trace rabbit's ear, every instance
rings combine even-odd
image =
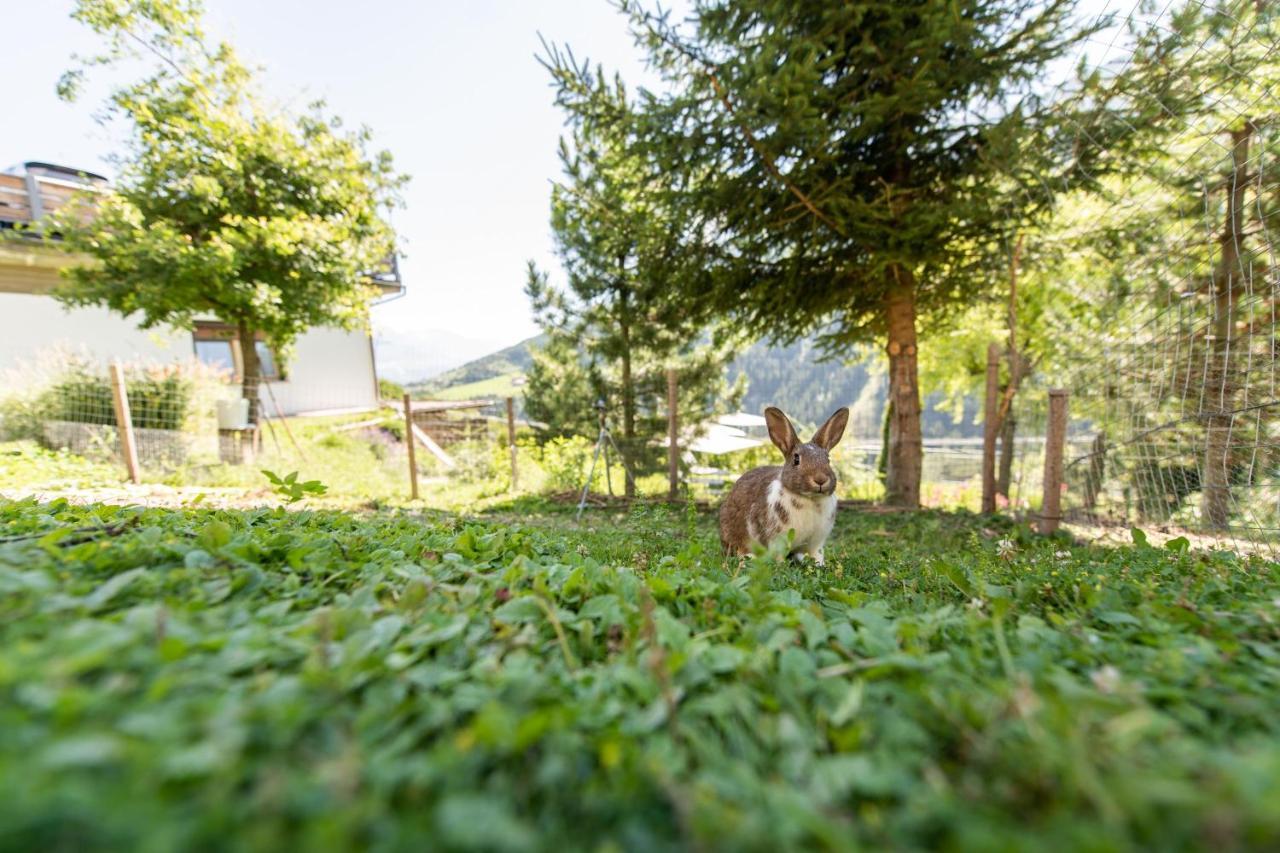
[[[785,456],[789,456],[800,443],[798,436],[788,418],[781,410],[775,407],[768,407],[764,413],[770,438]]]
[[[826,450],[831,450],[841,439],[846,428],[850,413],[849,408],[845,407],[836,411],[818,430],[813,437],[812,442]]]

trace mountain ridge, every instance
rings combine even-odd
[[[760,412],[771,404],[783,409],[799,424],[816,425],[841,406],[850,406],[851,414],[848,436],[864,440],[880,436],[888,385],[883,374],[859,360],[846,364],[831,360],[822,360],[813,340],[805,339],[780,347],[759,340],[737,353],[726,371],[730,382],[745,374],[749,384],[741,406],[745,412]],[[532,350],[545,338],[540,334],[465,363],[429,379],[406,386],[417,393],[429,394],[525,372],[532,361]],[[950,415],[935,408],[942,395],[926,396],[921,427],[925,438],[960,437],[980,437],[982,427],[974,422],[978,407],[976,399],[967,399],[963,419],[957,424]]]

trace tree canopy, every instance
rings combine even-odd
[[[369,154],[369,130],[348,131],[318,103],[298,116],[263,101],[255,76],[226,43],[209,44],[202,28],[198,1],[124,2],[79,0],[73,16],[105,39],[107,49],[66,74],[59,88],[64,98],[75,98],[84,72],[98,66],[141,60],[149,70],[142,78],[112,91],[105,115],[126,122],[130,133],[115,186],[95,199],[91,216],[74,210],[57,225],[69,247],[95,262],[71,268],[61,298],[71,305],[101,305],[139,319],[142,326],[189,325],[195,316],[210,315],[237,327],[242,345],[245,395],[256,401],[257,359],[251,342],[259,334],[285,352],[300,333],[315,325],[362,328],[371,300],[378,292],[369,275],[383,268],[394,251],[394,235],[386,216],[403,181],[387,153]]]
[[[684,209],[669,205],[662,175],[650,171],[629,133],[631,105],[620,81],[608,81],[598,71],[593,84],[599,104],[606,105],[614,120],[605,124],[569,110],[570,134],[559,144],[563,178],[552,188],[551,225],[565,280],[563,288],[550,284],[546,275],[531,266],[526,291],[549,342],[535,358],[526,390],[526,411],[557,433],[594,431],[594,400],[617,404],[621,427],[617,439],[631,470],[648,467],[645,447],[666,429],[666,370],[677,369],[683,417],[696,422],[728,392],[723,373],[730,354],[687,313],[676,296],[698,261],[697,249],[682,238]],[[633,493],[634,481],[627,478],[627,493]]]
[[[729,317],[744,331],[790,341],[824,327],[822,342],[830,351],[879,338],[888,349],[892,408],[889,500],[903,505],[918,504],[920,465],[919,393],[916,375],[916,315],[933,320],[989,287],[986,269],[1008,235],[1048,200],[1020,191],[1027,180],[1043,184],[1097,156],[1104,146],[1044,145],[1062,116],[1041,97],[1043,74],[1092,31],[1074,22],[1070,0],[979,2],[828,3],[767,0],[699,3],[683,25],[635,0],[620,2],[666,91],[645,94],[635,112],[634,133],[654,172],[666,175],[673,199],[697,225],[684,232],[698,241],[706,272],[680,282],[679,298],[688,313]],[[572,109],[603,122],[613,119],[590,75],[566,53],[554,56],[560,100]]]

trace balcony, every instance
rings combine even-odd
[[[44,235],[37,224],[46,215],[68,204],[79,191],[100,192],[108,186],[108,180],[101,175],[42,162],[31,161],[0,174],[0,236],[7,234],[37,240],[50,236],[56,239],[57,235]],[[380,267],[367,273],[368,280],[378,288],[384,297],[398,295],[404,292],[396,257],[393,253]]]
[[[19,168],[0,174],[0,230],[21,232],[25,231],[33,237],[41,236],[35,224],[44,216],[66,205],[79,191],[99,191],[107,185],[107,179],[102,176],[42,162],[26,162]]]

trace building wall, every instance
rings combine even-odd
[[[194,358],[191,332],[173,329],[141,330],[134,322],[102,308],[64,308],[49,295],[0,291],[0,371],[15,382],[24,380],[18,369],[35,365],[42,354],[59,349],[80,353],[98,362],[118,358],[123,361],[170,362]],[[263,401],[267,414],[275,414],[277,403],[284,414],[341,409],[367,409],[378,405],[372,349],[366,333],[317,328],[304,333],[297,342],[294,358],[286,365],[286,379],[264,388]]]
[[[285,366],[285,380],[268,384],[264,399],[267,413],[274,414],[276,402],[285,414],[320,411],[375,408],[379,403],[374,371],[373,351],[366,333],[327,328],[313,328],[299,338],[293,359]]]

